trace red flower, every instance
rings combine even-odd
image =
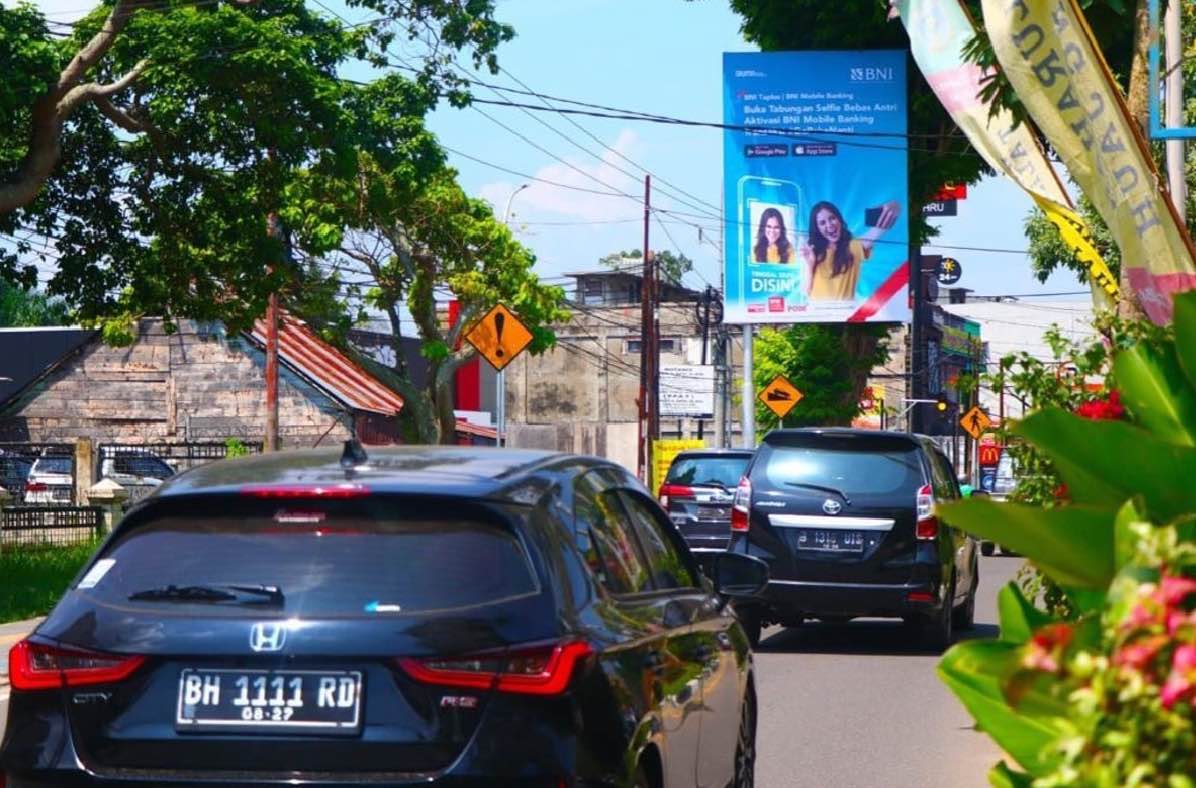
[[[1151,636],[1125,646],[1114,653],[1114,664],[1121,666],[1133,668],[1140,671],[1145,669],[1154,659],[1162,648],[1169,642],[1167,637],[1162,635]]]
[[[1070,624],[1057,623],[1043,627],[1036,631],[1025,648],[1022,658],[1022,663],[1025,668],[1055,673],[1060,669],[1060,656],[1075,634]]]
[[[1161,580],[1160,589],[1161,601],[1169,607],[1180,605],[1186,602],[1191,595],[1196,594],[1196,580],[1181,576],[1164,575]]]
[[[1196,689],[1196,645],[1186,644],[1177,647],[1174,653],[1171,672],[1162,688],[1160,696],[1164,707],[1171,708],[1178,702],[1182,700],[1191,700]]]
[[[1082,417],[1097,420],[1122,420],[1125,415],[1125,410],[1121,403],[1119,391],[1113,388],[1106,399],[1091,400],[1083,403],[1075,410],[1076,414]]]

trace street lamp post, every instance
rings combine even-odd
[[[505,370],[499,370],[496,375],[496,401],[495,405],[496,415],[496,446],[503,446],[506,424],[505,385]],[[509,223],[512,205],[515,196],[525,189],[529,188],[530,184],[524,183],[513,190],[507,201],[502,223],[509,228]]]

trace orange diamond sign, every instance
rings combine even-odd
[[[531,343],[533,336],[523,322],[504,305],[498,304],[470,328],[464,337],[497,371],[501,371]]]
[[[961,427],[975,440],[979,440],[982,435],[992,426],[992,421],[984,411],[978,406],[973,406],[960,420]]]
[[[777,375],[760,393],[758,398],[779,418],[784,418],[797,404],[804,396],[789,380],[782,375]]]

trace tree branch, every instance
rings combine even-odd
[[[149,63],[143,60],[121,78],[107,85],[95,83],[79,85],[84,76],[109,50],[132,16],[140,9],[132,0],[118,0],[101,28],[84,47],[80,49],[63,70],[54,88],[34,104],[31,114],[28,148],[15,174],[0,185],[0,217],[33,202],[61,157],[61,136],[63,124],[80,104],[111,96],[136,81]]]

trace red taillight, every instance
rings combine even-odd
[[[934,596],[928,592],[909,592],[907,595],[907,601],[914,602],[931,603],[935,601]]]
[[[917,519],[915,529],[916,538],[922,540],[934,540],[938,534],[938,520],[935,514],[935,502],[932,487],[928,485],[924,485],[917,492],[916,505]]]
[[[319,498],[332,499],[344,499],[368,496],[370,492],[368,488],[360,484],[345,483],[332,485],[270,485],[244,486],[239,489],[240,494],[257,498],[272,499]]]
[[[747,532],[749,528],[749,512],[752,487],[748,478],[744,476],[740,480],[734,496],[731,513],[731,532]]]
[[[48,490],[48,485],[41,482],[27,482],[25,486],[25,492],[44,492]]]
[[[480,690],[494,689],[501,692],[538,695],[557,695],[567,689],[579,664],[594,652],[586,642],[570,642],[509,651],[451,658],[401,658],[399,663],[403,670],[414,679],[423,683]]]
[[[111,654],[51,647],[25,640],[16,644],[9,652],[9,682],[14,690],[33,690],[52,689],[110,683],[122,681],[136,671],[144,662],[144,657]]]
[[[688,486],[671,484],[662,484],[659,493],[659,498],[661,505],[667,508],[669,503],[670,497],[693,497],[694,493],[693,488]]]

